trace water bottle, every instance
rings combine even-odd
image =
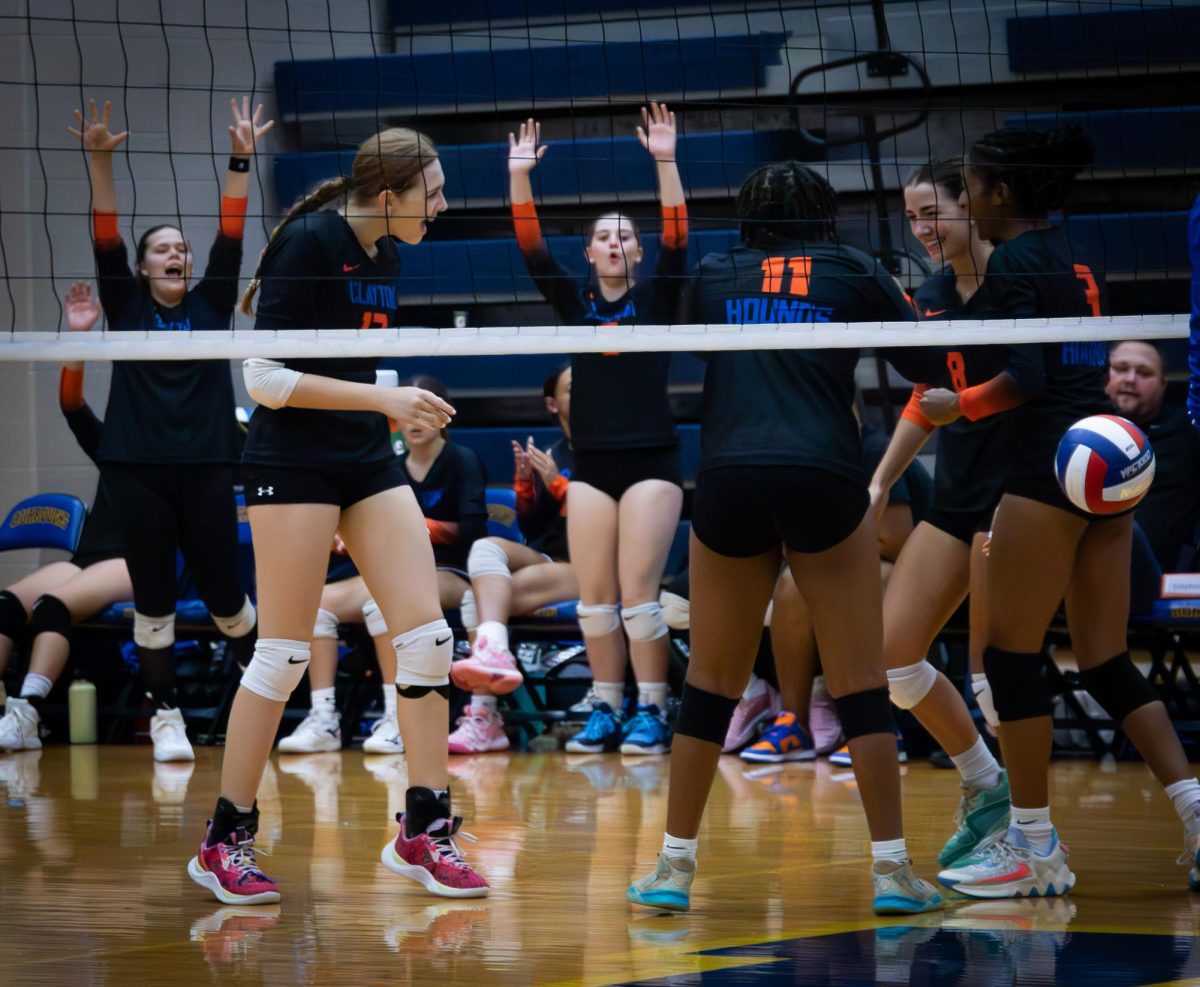
[[[69,688],[68,702],[69,708],[69,729],[71,744],[95,744],[97,739],[97,705],[95,684],[83,679],[76,679]]]

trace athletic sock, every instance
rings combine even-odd
[[[742,695],[742,700],[748,700],[756,696],[766,689],[766,682],[753,672],[751,672],[749,682]]]
[[[395,722],[397,714],[397,694],[394,682],[384,682],[382,686],[383,691],[384,713],[386,717]]]
[[[638,706],[655,706],[664,716],[667,708],[667,699],[669,690],[667,682],[660,683],[639,683]]]
[[[592,686],[597,701],[608,704],[614,711],[619,713],[623,707],[624,695],[624,682],[605,682],[595,681]]]
[[[908,861],[909,857],[906,846],[906,841],[903,837],[895,840],[877,841],[871,841],[871,850],[873,861],[888,861],[898,863],[904,863]]]
[[[478,708],[484,708],[491,712],[495,712],[498,708],[498,697],[491,695],[473,695],[471,698],[471,705]]]
[[[336,706],[335,687],[311,690],[311,709],[324,717],[336,718],[338,714]]]
[[[509,650],[509,634],[506,624],[496,621],[484,621],[478,625],[476,630],[480,638],[485,638],[495,647],[502,650]]]
[[[1165,792],[1171,799],[1176,812],[1185,824],[1190,823],[1197,814],[1198,808],[1197,804],[1200,800],[1200,782],[1195,777],[1174,783],[1165,787]]]
[[[1050,820],[1050,810],[1048,806],[1039,808],[1020,808],[1014,805],[1010,811],[1010,833],[1015,831],[1023,835],[1027,843],[1039,854],[1045,854],[1051,848],[1054,827]]]
[[[48,677],[35,673],[28,673],[23,680],[19,697],[25,699],[43,699],[47,697],[52,689],[53,683]]]
[[[698,843],[698,839],[683,839],[664,833],[664,837],[662,849],[662,854],[669,859],[684,859],[695,861]]]
[[[964,786],[976,790],[989,790],[995,787],[1000,780],[1001,770],[998,763],[984,742],[981,736],[977,736],[974,744],[964,752],[958,755],[951,755],[951,759],[959,771]]]

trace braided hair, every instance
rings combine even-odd
[[[406,128],[392,128],[375,134],[360,145],[353,162],[350,175],[342,175],[322,182],[296,201],[270,235],[267,246],[260,255],[255,274],[242,296],[240,308],[247,315],[253,314],[252,301],[258,289],[264,260],[279,232],[295,218],[318,210],[340,198],[351,196],[361,201],[372,198],[385,190],[400,194],[412,187],[425,167],[438,158],[438,153],[431,139],[423,133]]]
[[[746,178],[738,195],[736,209],[742,238],[751,247],[768,248],[774,240],[830,241],[835,239],[837,211],[836,192],[826,179],[797,161],[790,160],[759,167]]]
[[[1092,161],[1095,149],[1092,139],[1077,124],[1068,124],[1058,128],[1042,131],[1005,128],[986,135],[974,142],[967,155],[966,164],[992,187],[1002,183],[1012,191],[1017,209],[1028,218],[1040,218],[1063,206],[1072,182]]]

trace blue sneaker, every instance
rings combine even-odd
[[[785,710],[777,715],[773,725],[765,731],[760,740],[741,752],[740,757],[749,762],[774,763],[811,760],[815,758],[816,754],[812,740],[802,727],[798,724],[795,713]]]
[[[852,767],[852,760],[848,743],[844,745],[829,755],[829,762],[833,765],[841,767]],[[908,758],[902,735],[897,731],[896,735],[898,760],[901,765],[907,763]]]
[[[1024,834],[1013,825],[1004,835],[980,845],[975,854],[959,861],[953,866],[940,872],[936,877],[941,884],[968,897],[985,898],[1049,897],[1067,894],[1077,880],[1068,863],[1069,853],[1054,830],[1048,851],[1040,854],[1028,841]]]
[[[911,859],[902,863],[889,860],[874,861],[872,872],[875,894],[872,908],[876,915],[908,915],[940,910],[944,907],[944,900],[933,885],[913,875]]]
[[[671,748],[672,732],[666,721],[665,716],[656,705],[638,706],[637,714],[626,725],[620,749],[623,754],[634,755],[656,755],[668,753]]]
[[[696,861],[685,858],[668,858],[660,853],[654,873],[632,883],[626,894],[627,900],[631,903],[661,910],[687,912],[690,908],[690,888],[695,876]]]
[[[570,753],[580,753],[591,754],[615,751],[621,745],[623,719],[620,713],[615,711],[606,703],[598,702],[593,705],[592,712],[583,729],[565,744],[565,750]]]

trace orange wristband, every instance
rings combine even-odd
[[[106,248],[111,247],[120,242],[121,238],[118,225],[118,214],[114,211],[93,210],[93,234],[95,243]]]
[[[686,204],[676,206],[662,206],[663,222],[662,241],[665,246],[674,249],[682,249],[687,246],[688,232],[688,220]]]
[[[83,406],[84,370],[64,366],[61,371],[60,378],[60,407],[65,412],[74,412]]]

